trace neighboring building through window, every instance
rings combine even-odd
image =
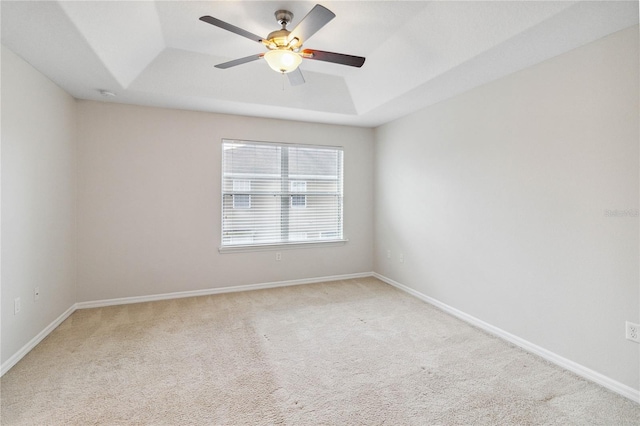
[[[339,241],[343,241],[343,150],[339,147],[300,145],[232,140],[222,140],[222,247],[234,247]]]
[[[307,181],[291,181],[291,208],[306,208],[306,195],[300,193],[305,193],[307,190]]]
[[[251,180],[233,180],[233,209],[247,209],[251,208],[251,197],[250,193],[251,187]]]

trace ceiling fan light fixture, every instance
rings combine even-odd
[[[278,48],[277,44],[274,41],[265,39],[261,41],[263,45],[267,47],[268,49],[273,50]]]
[[[300,55],[292,51],[283,49],[279,49],[275,50],[271,50],[265,53],[264,57],[270,67],[275,71],[281,73],[288,73],[296,70],[302,61],[302,59]]]
[[[289,40],[288,47],[291,49],[295,49],[301,47],[300,39],[299,39],[296,37],[294,37],[290,42]]]

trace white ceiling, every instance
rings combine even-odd
[[[1,1],[2,43],[76,98],[214,112],[374,127],[638,23],[638,1],[322,1],[337,17],[306,42],[304,47],[367,57],[362,69],[306,59],[301,66],[307,83],[295,87],[261,60],[224,70],[214,68],[215,64],[265,51],[263,45],[200,21],[199,16],[210,15],[264,37],[279,27],[273,14],[277,9],[288,9],[295,15],[288,29],[293,29],[316,2],[289,1]],[[102,98],[99,88],[117,93],[115,98]]]

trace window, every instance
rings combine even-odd
[[[251,187],[251,180],[233,180],[233,192],[232,196],[234,209],[249,209],[251,206],[251,197],[250,193]]]
[[[300,145],[232,140],[222,140],[222,247],[245,247],[337,241],[343,241],[343,149],[338,147]]]
[[[306,208],[306,194],[299,194],[302,192],[306,192],[307,185],[306,181],[292,181],[290,190],[291,194],[291,208]]]

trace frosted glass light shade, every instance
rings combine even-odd
[[[286,73],[293,71],[299,66],[302,61],[302,59],[300,55],[294,52],[287,50],[278,49],[276,50],[271,50],[265,53],[264,57],[271,68],[277,72]]]

